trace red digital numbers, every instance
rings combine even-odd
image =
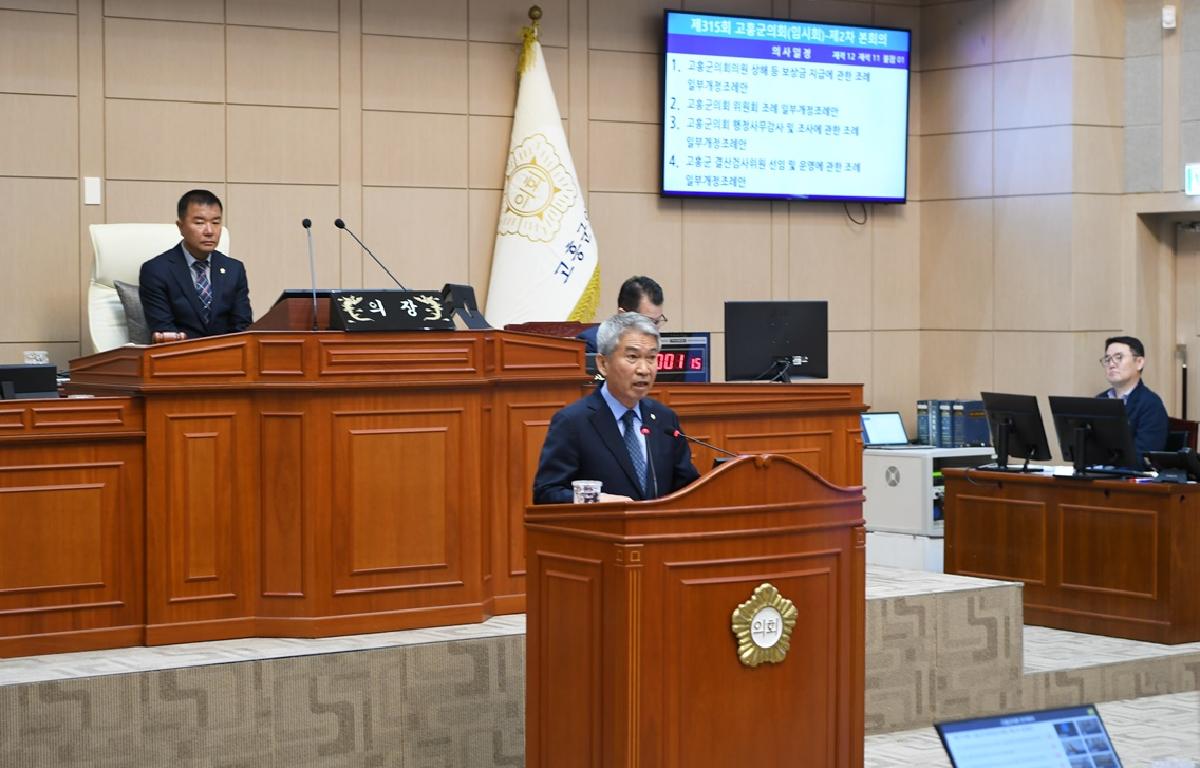
[[[691,370],[695,371],[699,371],[703,370],[703,361],[701,357],[698,356],[691,359],[690,366]]]

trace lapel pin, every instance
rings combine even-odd
[[[656,420],[656,415],[653,413],[651,413],[650,416],[651,420]]]
[[[226,269],[224,268],[220,268],[219,272],[221,273],[219,274],[224,274],[226,273]]]

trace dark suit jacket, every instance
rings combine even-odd
[[[162,331],[183,332],[190,338],[238,332],[246,329],[252,321],[246,273],[242,263],[215,250],[209,255],[210,265],[209,273],[213,296],[208,324],[201,319],[202,307],[194,286],[192,272],[180,244],[142,264],[139,276],[139,292],[150,333]]]
[[[581,332],[576,338],[585,341],[585,353],[596,353],[598,349],[597,341],[598,325],[594,325]]]
[[[1125,401],[1126,412],[1133,440],[1139,457],[1150,451],[1161,451],[1165,449],[1168,433],[1168,415],[1160,397],[1141,381],[1130,392]],[[1097,394],[1098,398],[1106,398],[1111,389]]]
[[[647,451],[655,471],[647,478],[652,492],[647,496],[638,485],[637,478],[617,422],[597,387],[593,393],[560,410],[552,419],[542,450],[533,488],[535,504],[573,502],[572,480],[598,480],[602,482],[602,492],[626,495],[637,501],[669,494],[696,480],[700,476],[691,460],[690,447],[686,439],[671,434],[680,427],[678,418],[672,410],[649,398],[643,399],[639,405],[643,424],[651,430],[646,437]]]

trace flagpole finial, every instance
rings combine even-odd
[[[528,17],[535,23],[539,21],[542,16],[542,11],[541,7],[537,5],[532,5],[528,11]]]

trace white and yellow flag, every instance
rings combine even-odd
[[[533,27],[524,29],[524,45],[519,66],[520,77],[485,313],[492,327],[530,321],[592,320],[599,296],[599,272],[597,243],[589,222],[583,192],[580,188],[538,38],[536,20]]]

